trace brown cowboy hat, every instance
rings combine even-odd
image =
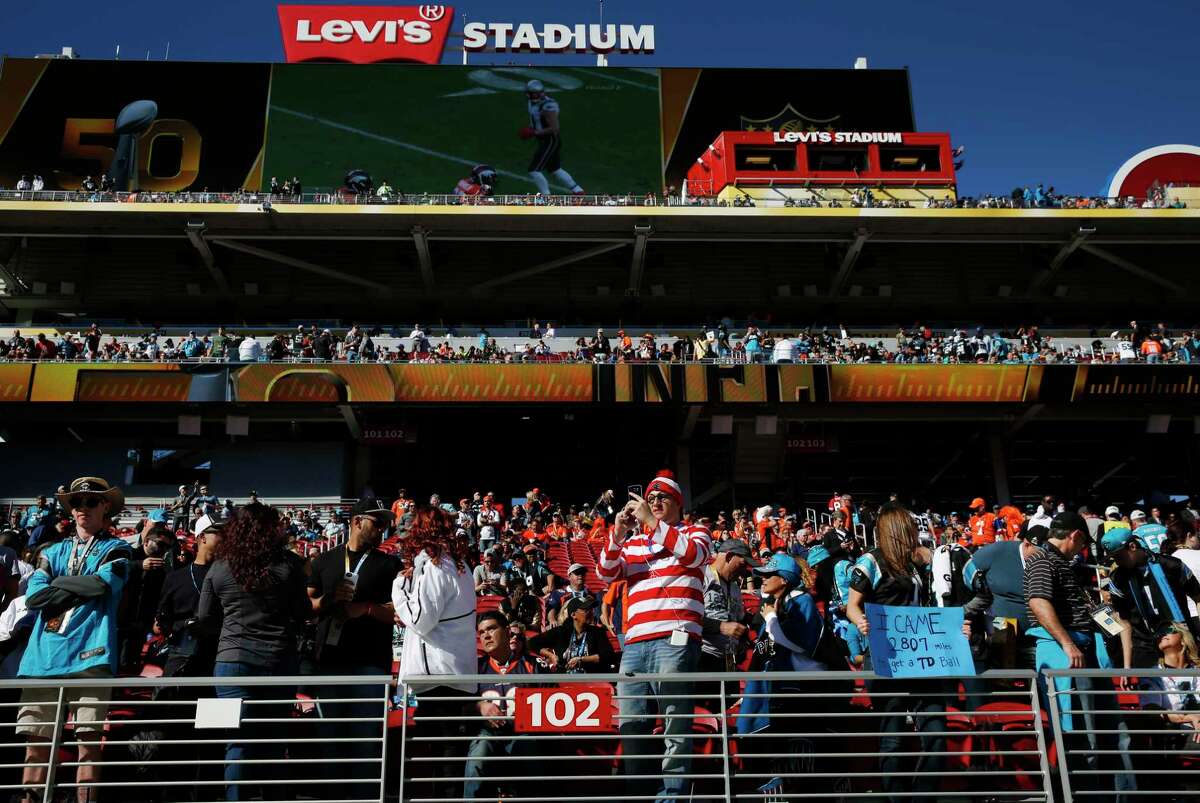
[[[69,498],[80,495],[98,495],[108,500],[111,504],[110,515],[114,517],[120,513],[125,503],[125,497],[121,489],[110,485],[105,479],[97,477],[81,477],[72,481],[68,489],[64,492],[56,493],[56,497],[68,511],[70,507]]]

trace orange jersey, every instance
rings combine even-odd
[[[523,540],[528,543],[536,543],[544,545],[548,542],[548,533],[545,531],[538,533],[531,529],[525,531],[522,535]]]
[[[552,523],[547,526],[545,531],[552,540],[565,540],[569,531],[565,525],[557,525]]]
[[[995,542],[995,515],[990,512],[971,516],[969,520],[969,527],[971,534],[971,543],[975,546],[981,546]]]

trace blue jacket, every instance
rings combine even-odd
[[[115,674],[118,666],[118,632],[117,613],[125,583],[128,577],[132,550],[126,542],[108,533],[101,533],[93,538],[99,539],[87,554],[76,577],[97,577],[105,588],[99,596],[81,598],[68,612],[59,616],[66,619],[59,632],[48,631],[46,625],[54,612],[48,609],[39,609],[18,673],[22,677],[47,677],[73,674],[105,665]],[[72,536],[47,548],[41,555],[38,567],[28,581],[27,598],[32,602],[38,593],[53,590],[57,579],[69,576],[69,563],[76,538]]]

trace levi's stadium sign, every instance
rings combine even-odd
[[[388,61],[439,64],[453,19],[453,7],[440,5],[399,6],[285,5],[279,5],[278,12],[286,62],[335,61],[361,64]]]
[[[389,61],[431,64],[439,64],[454,18],[454,9],[448,6],[428,4],[409,6],[279,5],[278,12],[286,62],[332,61],[362,64]],[[655,49],[654,25],[547,24],[470,22],[462,30],[464,51],[484,51],[533,53],[592,52],[653,53]]]

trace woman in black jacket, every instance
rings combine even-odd
[[[295,699],[295,685],[238,685],[237,677],[294,676],[298,673],[298,644],[306,619],[312,615],[312,606],[307,594],[307,576],[305,560],[287,550],[287,534],[278,510],[256,502],[240,509],[224,530],[213,565],[204,578],[196,615],[201,631],[220,633],[214,675],[229,680],[216,688],[218,697],[282,701]],[[227,801],[248,800],[249,790],[243,784],[254,776],[254,769],[272,765],[238,763],[247,759],[283,759],[283,745],[256,742],[226,744],[225,778]],[[292,707],[284,701],[275,705],[255,706],[243,715],[258,719],[286,719]],[[271,726],[246,725],[239,729],[244,739],[271,739]]]
[[[567,673],[604,673],[613,671],[615,656],[605,628],[590,624],[593,601],[590,597],[571,598],[566,607],[568,622],[550,629],[530,639],[528,643],[528,650],[546,660],[554,670]]]

